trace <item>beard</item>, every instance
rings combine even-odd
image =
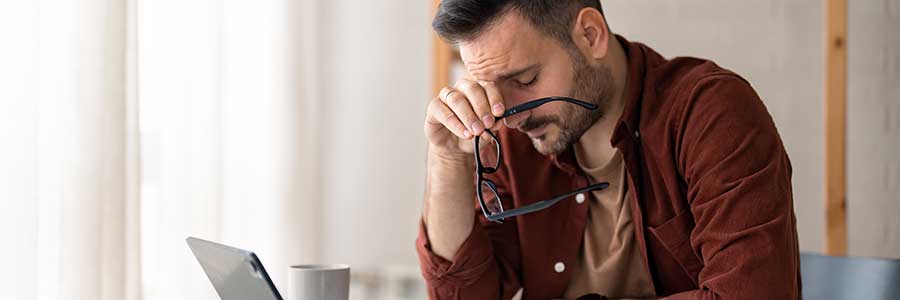
[[[613,78],[610,69],[606,66],[593,67],[588,64],[584,56],[576,51],[569,51],[573,62],[574,84],[569,93],[569,97],[589,102],[598,105],[598,110],[591,110],[569,103],[563,104],[559,115],[553,116],[532,117],[526,120],[520,128],[524,131],[529,131],[547,125],[555,125],[559,129],[556,137],[552,139],[546,134],[531,140],[537,151],[544,155],[558,155],[570,147],[595,123],[603,116],[613,94]]]

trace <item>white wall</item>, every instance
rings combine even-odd
[[[823,84],[824,60],[823,2],[818,0],[766,1],[631,0],[603,2],[612,30],[630,39],[644,42],[666,56],[696,56],[710,59],[746,77],[762,97],[775,120],[793,164],[793,187],[801,250],[821,251],[824,246],[823,168],[824,164]],[[850,255],[900,257],[900,221],[893,216],[900,211],[897,195],[900,180],[900,105],[898,101],[900,65],[900,36],[895,32],[900,26],[900,3],[893,0],[850,1],[849,22],[848,210]]]
[[[321,2],[321,51],[324,57],[319,67],[322,75],[322,126],[324,134],[321,145],[323,176],[323,215],[322,233],[323,261],[345,262],[361,269],[377,266],[404,265],[415,268],[417,264],[414,246],[423,193],[425,143],[422,127],[426,102],[430,99],[430,1],[372,1],[336,0]]]
[[[849,1],[848,52],[848,211],[849,253],[853,255],[900,258],[900,220],[897,216],[900,211],[900,141],[900,32],[900,0],[871,0],[867,1]]]

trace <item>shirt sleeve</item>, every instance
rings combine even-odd
[[[800,291],[799,262],[795,216],[793,211],[790,163],[774,122],[759,97],[748,83],[736,75],[715,75],[701,80],[691,91],[691,100],[684,110],[680,128],[681,144],[677,148],[678,166],[686,181],[689,204],[695,223],[690,239],[691,247],[702,260],[703,267],[698,276],[699,289],[665,297],[669,299],[798,299]]]
[[[476,201],[476,216],[472,230],[451,261],[435,254],[431,249],[424,221],[420,221],[420,227],[416,245],[421,271],[425,280],[429,299],[510,299],[521,286],[519,271],[521,263],[518,238],[515,220],[510,219],[500,223],[488,221],[484,218]],[[511,196],[504,187],[503,180],[493,179],[498,186],[498,193],[505,207],[511,207]]]

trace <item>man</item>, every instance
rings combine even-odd
[[[665,59],[649,47],[612,34],[598,0],[444,0],[432,24],[438,35],[456,44],[470,76],[441,91],[428,107],[424,130],[429,143],[425,203],[417,249],[431,299],[509,299],[521,289],[522,299],[798,299],[800,294],[799,259],[795,220],[792,205],[791,166],[772,119],[748,81],[706,60],[694,58]],[[531,100],[553,96],[567,97],[587,102],[553,101],[512,115],[503,111]],[[503,217],[511,211],[537,202],[543,207],[522,215]],[[473,153],[474,137],[480,137],[478,154]]]

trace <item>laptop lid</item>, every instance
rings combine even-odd
[[[257,256],[252,252],[192,237],[186,239],[187,243],[214,287],[221,300],[283,300]]]

